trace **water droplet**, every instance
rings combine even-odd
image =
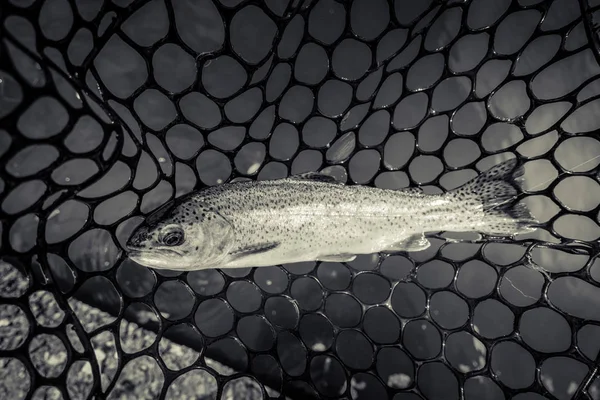
[[[320,343],[317,343],[313,344],[312,349],[314,351],[324,351],[328,348],[325,345],[325,344],[318,342]],[[326,363],[328,360],[329,359],[326,359]]]
[[[248,169],[247,174],[251,175],[258,171],[259,168],[261,164],[259,163],[253,163]]]
[[[343,117],[341,121],[341,125],[343,125],[350,116],[351,115],[351,111],[348,111]]]
[[[407,375],[402,373],[397,373],[399,374],[393,374],[388,377],[388,380],[387,385],[393,388],[396,388],[401,389],[406,388],[410,385],[411,381],[411,377]]]
[[[58,215],[59,213],[60,215],[60,210],[61,209],[57,208],[51,212],[48,218],[48,220]]]

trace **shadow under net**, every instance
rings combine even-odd
[[[232,0],[174,1],[129,1],[9,0],[0,6],[0,278],[0,392],[7,398],[268,398],[316,398],[473,399],[600,398],[597,364],[600,345],[600,206],[598,116],[600,87],[594,2],[518,0],[428,1],[254,1]],[[455,188],[495,164],[515,156],[525,165],[524,200],[546,227],[511,240],[442,232],[430,235],[432,246],[421,253],[361,256],[351,263],[305,263],[256,269],[181,272],[148,270],[126,259],[122,245],[143,216],[170,199],[203,187],[244,179],[273,179],[309,171],[322,171],[348,183],[398,189],[419,185],[429,194]]]

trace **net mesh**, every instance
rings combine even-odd
[[[600,2],[567,0],[377,1],[291,0],[4,0],[0,6],[0,397],[8,399],[113,398],[227,399],[231,398],[474,399],[600,399],[597,362],[600,345],[600,168],[600,84],[595,15]],[[431,236],[432,247],[419,253],[359,256],[353,263],[304,263],[266,268],[180,272],[148,270],[126,259],[122,245],[143,216],[170,199],[196,189],[242,179],[272,179],[309,171],[322,171],[348,183],[398,188],[420,185],[428,194],[455,188],[500,161],[514,157],[525,164],[525,201],[545,228],[510,240],[441,232]]]

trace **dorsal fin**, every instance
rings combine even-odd
[[[332,176],[316,172],[308,172],[291,176],[287,179],[298,180],[306,180],[322,182],[328,183],[339,184],[343,184]]]

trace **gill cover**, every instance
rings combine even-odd
[[[204,218],[201,224],[207,243],[206,244],[211,250],[206,260],[199,260],[199,264],[204,268],[218,267],[226,259],[234,245],[235,237],[234,227],[227,218],[220,214],[218,210],[211,206],[203,203],[196,203],[196,206],[203,210]]]

